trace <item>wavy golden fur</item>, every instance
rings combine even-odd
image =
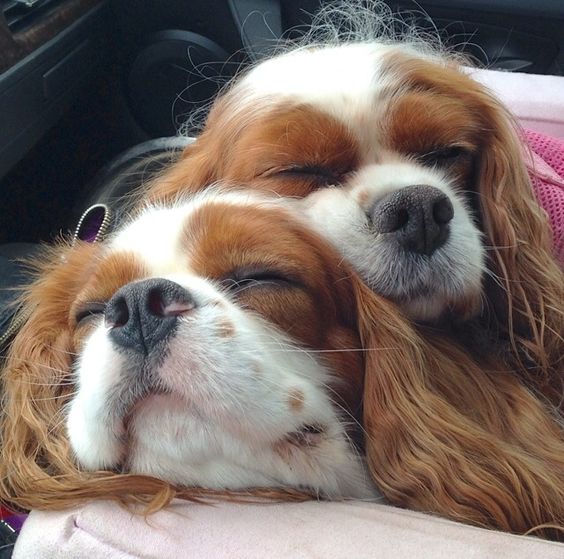
[[[561,539],[560,526],[564,526],[564,433],[560,419],[510,374],[482,370],[461,348],[429,333],[424,338],[392,305],[369,291],[351,271],[350,288],[355,293],[357,321],[365,357],[364,426],[366,452],[372,477],[391,503],[478,525],[520,533],[531,531],[540,536]],[[251,489],[247,492],[228,492],[176,487],[151,477],[110,472],[81,472],[71,454],[64,426],[65,407],[73,390],[71,368],[77,349],[68,319],[69,305],[78,289],[79,267],[97,252],[97,246],[85,245],[76,248],[62,247],[50,253],[41,268],[41,275],[25,294],[25,303],[33,312],[11,346],[2,375],[3,394],[2,443],[0,466],[0,500],[6,505],[21,509],[58,509],[98,498],[145,503],[150,511],[161,509],[175,496],[197,502],[218,499],[257,499],[263,497],[289,501],[313,497],[295,490]],[[369,351],[376,348],[394,348],[387,351]]]

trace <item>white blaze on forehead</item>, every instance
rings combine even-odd
[[[334,103],[334,101],[368,99],[373,96],[383,54],[390,51],[393,47],[375,43],[373,44],[353,44],[336,47],[310,48],[293,51],[260,63],[243,78],[242,84],[258,96],[285,95],[307,102]]]
[[[260,63],[245,76],[234,90],[234,112],[243,111],[245,115],[249,106],[255,110],[267,110],[272,107],[273,98],[276,102],[286,99],[294,103],[306,103],[336,119],[343,124],[355,135],[361,147],[361,157],[369,162],[375,159],[374,151],[377,140],[374,124],[386,110],[385,104],[380,102],[380,93],[394,83],[398,77],[383,74],[382,67],[385,55],[399,47],[375,43],[342,45],[337,47],[312,48],[293,51]]]
[[[170,271],[170,266],[177,260],[177,254],[184,225],[191,211],[190,205],[168,208],[148,208],[140,216],[120,230],[112,240],[110,244],[110,250],[133,252],[143,257],[144,261],[150,263],[150,268],[154,272],[164,268]],[[178,262],[179,271],[186,268],[185,263]]]
[[[423,59],[444,67],[445,61],[439,53],[434,52],[425,45],[414,43],[389,44],[373,42],[343,44],[332,46],[306,47],[290,51],[261,62],[251,69],[239,82],[242,87],[247,88],[258,97],[279,96],[293,97],[305,102],[343,100],[347,101],[370,97],[390,79],[384,76],[382,70],[383,63],[390,53],[399,53],[417,59]]]
[[[439,55],[417,44],[386,44],[374,42],[344,44],[336,46],[302,48],[263,61],[250,70],[231,91],[229,110],[232,115],[243,116],[245,122],[256,119],[281,101],[310,105],[338,120],[350,130],[359,143],[362,162],[369,163],[377,160],[378,146],[381,140],[381,124],[388,112],[390,100],[388,94],[382,95],[390,88],[402,84],[402,72],[384,72],[384,63],[390,54],[395,53],[444,65]]]

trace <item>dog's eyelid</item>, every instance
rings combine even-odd
[[[86,319],[90,318],[94,316],[102,314],[105,312],[106,304],[105,302],[97,301],[88,301],[79,305],[76,310],[74,314],[74,319],[77,325],[78,324]]]
[[[466,145],[453,144],[448,146],[439,146],[430,150],[421,152],[415,154],[415,156],[422,164],[442,165],[447,166],[451,165],[462,158],[472,154],[472,150]]]
[[[470,146],[466,144],[454,144],[450,145],[439,145],[429,149],[420,151],[416,155],[421,158],[430,157],[449,159],[469,154],[473,151]]]
[[[227,275],[220,279],[220,284],[228,289],[236,289],[243,286],[260,285],[295,286],[303,285],[301,281],[295,274],[288,270],[283,270],[273,267],[246,267],[234,270]]]
[[[331,166],[323,164],[303,164],[298,163],[294,164],[279,166],[270,168],[259,174],[263,177],[290,176],[310,176],[324,179],[329,182],[333,182],[337,183],[341,182],[340,177],[351,171],[349,170],[343,171],[331,168]]]

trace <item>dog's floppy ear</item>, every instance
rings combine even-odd
[[[562,333],[564,329],[564,314],[561,309],[564,298],[564,277],[553,254],[549,221],[535,198],[525,163],[528,156],[517,125],[502,104],[480,84],[461,71],[458,65],[446,64],[442,69],[422,59],[414,60],[395,54],[388,59],[391,70],[400,72],[408,83],[457,98],[472,115],[475,147],[475,162],[473,186],[467,194],[472,197],[481,224],[488,261],[480,326],[493,337],[493,341],[506,357],[507,365],[515,370],[534,388],[550,398],[553,403],[560,404],[564,395],[562,368]]]
[[[475,183],[489,261],[489,271],[486,288],[487,308],[493,329],[498,329],[503,338],[510,340],[513,356],[511,365],[518,369],[532,387],[538,389],[558,405],[564,398],[564,378],[562,374],[562,357],[564,322],[561,303],[564,299],[564,277],[553,253],[550,229],[547,217],[536,200],[524,160],[529,155],[520,139],[517,127],[501,105],[489,95],[482,93],[480,99],[483,115],[487,117],[488,129],[485,133],[489,139],[481,149]]]
[[[152,510],[164,507],[176,493],[169,484],[146,476],[128,476],[106,472],[82,472],[74,461],[66,433],[66,406],[73,392],[72,360],[76,356],[68,313],[74,296],[82,286],[89,271],[89,263],[96,259],[97,244],[77,242],[73,247],[65,245],[49,250],[33,264],[38,277],[22,294],[22,316],[28,317],[10,345],[5,361],[1,363],[2,405],[0,424],[0,502],[12,509],[59,509],[79,504],[96,498],[130,500],[145,497]],[[188,491],[184,498],[193,498]]]
[[[64,259],[68,248],[54,249],[46,254],[43,261],[37,261],[39,277],[24,293],[22,312],[29,317],[14,338],[2,367],[2,387],[3,405],[1,423],[2,438],[0,468],[0,496],[3,501],[24,508],[36,505],[34,494],[39,485],[56,486],[55,476],[74,467],[70,458],[64,430],[63,406],[71,389],[71,373],[72,347],[68,321],[69,298],[78,287],[73,282],[79,282],[90,253],[97,249],[86,242],[84,257],[69,262]],[[60,274],[59,270],[69,266],[70,274]]]
[[[180,158],[168,169],[152,180],[142,199],[143,203],[162,203],[173,202],[180,195],[197,192],[214,183],[220,175],[219,142],[210,135],[204,132],[194,143],[185,148]]]
[[[507,395],[497,389],[461,350],[435,347],[431,342],[424,341],[393,305],[378,298],[358,280],[355,285],[361,337],[366,361],[365,369],[363,422],[366,435],[366,455],[371,475],[382,492],[393,504],[418,510],[437,513],[452,519],[479,525],[521,533],[545,523],[564,526],[564,447],[560,430],[532,395],[517,382]],[[556,448],[539,449],[537,457],[533,450],[543,430]],[[529,447],[513,439],[513,423],[526,434],[514,436],[529,440]],[[531,409],[532,425],[520,418]],[[500,420],[500,409],[515,416]]]

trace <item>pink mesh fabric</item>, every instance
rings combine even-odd
[[[539,203],[547,213],[551,223],[553,234],[553,240],[555,253],[560,263],[564,264],[564,141],[535,132],[526,130],[524,134],[527,142],[533,153],[533,161],[528,166],[534,189]]]

